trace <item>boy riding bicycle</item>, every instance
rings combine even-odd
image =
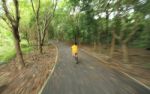
[[[72,45],[71,49],[72,47],[72,55],[75,59],[77,64],[78,62],[78,47],[76,42]]]

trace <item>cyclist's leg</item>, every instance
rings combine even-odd
[[[76,63],[80,63],[78,61],[78,54],[76,52],[75,57]]]
[[[75,64],[76,62],[76,58],[75,54],[72,54],[73,60],[75,60]]]

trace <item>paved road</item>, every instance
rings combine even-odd
[[[79,57],[80,63],[78,64],[73,63],[73,59],[72,59],[69,46],[66,45],[62,43],[57,44],[57,45],[59,49],[59,57],[58,62],[52,75],[48,82],[44,88],[42,92],[42,94],[150,94],[150,90],[149,90],[138,84],[129,78],[118,72],[104,65],[98,60],[82,52],[78,53],[80,54]]]

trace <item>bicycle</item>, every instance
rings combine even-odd
[[[74,57],[76,64],[80,63],[79,62],[78,58],[78,54],[76,53]]]

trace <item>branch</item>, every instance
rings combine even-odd
[[[40,3],[41,5],[40,0],[38,0],[38,6],[36,11],[34,5],[33,0],[29,0],[31,1],[33,11],[37,19],[39,18],[40,5]]]
[[[39,18],[39,14],[41,5],[40,0],[38,0],[38,7],[36,13],[37,18]]]
[[[52,15],[51,15],[47,17],[46,17],[44,25],[43,33],[42,42],[43,43],[45,38],[46,32],[47,29],[49,25],[52,20],[52,17],[54,17],[55,12],[57,5],[57,1],[59,0],[56,0],[56,4],[55,2],[53,10]]]
[[[121,40],[122,40],[124,36],[124,32],[126,31],[121,31],[121,29],[119,35]]]
[[[14,1],[15,9],[16,16],[15,16],[17,28],[19,25],[20,16],[19,9],[19,5],[18,0],[12,0]]]
[[[137,27],[134,28],[137,28],[137,29],[133,30],[124,41],[126,44],[128,42],[137,31],[139,29]]]
[[[46,33],[46,31],[51,21],[52,20],[46,19],[45,22],[43,32],[42,36],[43,35],[41,44],[42,43],[43,45],[45,37]]]
[[[109,0],[106,5],[104,11],[108,11],[107,10],[109,7],[111,0]]]
[[[114,35],[116,39],[120,40],[122,38],[116,34],[115,31],[111,31]]]
[[[0,17],[8,26],[8,27],[12,28],[11,24],[10,24],[6,18],[2,16],[0,16]],[[1,24],[1,26],[2,26],[2,25]]]
[[[52,17],[54,17],[55,12],[58,2],[58,0],[56,0],[56,2],[54,6],[53,12],[52,15],[53,13]]]
[[[35,7],[34,9],[34,7],[33,0],[29,0],[31,1],[33,11],[36,17]]]
[[[51,22],[52,18],[53,16],[54,18],[55,11],[57,6],[58,0],[56,0],[56,4],[55,2],[53,10],[52,15],[51,14],[48,18]],[[50,12],[49,11],[49,13],[50,13]]]
[[[15,17],[14,16],[16,15],[10,14],[13,20],[14,19],[15,21]],[[13,13],[14,12],[12,8],[8,10],[11,12],[9,13]]]
[[[3,5],[2,3],[2,5],[6,16],[12,25],[15,25],[13,24],[14,20],[9,11],[6,4],[6,0],[2,0]]]

